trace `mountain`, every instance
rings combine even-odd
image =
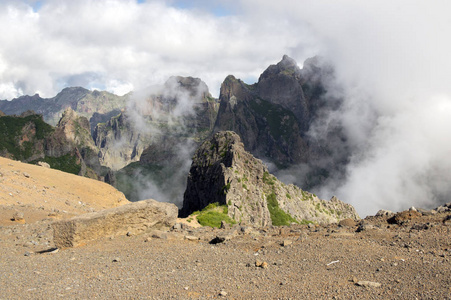
[[[254,155],[276,166],[275,170],[288,168],[300,165],[307,171],[302,182],[303,186],[311,187],[319,184],[326,178],[330,172],[339,168],[347,161],[349,153],[341,149],[343,137],[341,125],[333,122],[327,122],[328,114],[333,111],[338,111],[342,100],[327,93],[327,89],[329,82],[333,81],[333,70],[319,58],[312,58],[305,61],[303,69],[299,68],[294,60],[285,55],[279,63],[269,66],[261,75],[257,83],[249,85],[231,75],[227,77],[221,86],[220,93],[220,106],[214,128],[214,132],[229,130],[236,132],[242,139],[246,149]],[[314,134],[312,129],[319,124],[323,126],[320,134]]]
[[[10,101],[6,100],[0,101],[0,110],[9,115],[20,115],[23,111],[31,110],[43,116],[45,122],[55,126],[61,118],[64,111],[69,107],[82,116],[90,119],[94,113],[103,114],[124,108],[129,95],[119,96],[103,91],[90,91],[81,87],[69,87],[64,89],[53,98],[41,98],[37,93],[33,96],[21,96]]]
[[[25,96],[9,101],[0,101],[0,110],[8,114],[16,114],[29,107],[42,114],[46,120],[55,126],[68,108],[84,119],[72,124],[64,121],[59,125],[79,151],[88,168],[117,186],[134,200],[148,198],[150,193],[157,193],[167,201],[180,201],[186,184],[184,177],[189,169],[190,160],[196,148],[215,133],[221,131],[234,131],[240,136],[247,151],[268,164],[270,171],[279,176],[296,172],[289,180],[305,188],[311,189],[319,186],[335,174],[340,174],[349,160],[349,155],[341,125],[329,116],[339,112],[342,100],[333,94],[334,71],[319,57],[306,59],[301,70],[293,59],[285,55],[279,63],[269,66],[261,75],[257,83],[249,85],[231,75],[226,78],[221,86],[219,101],[211,96],[205,83],[200,78],[172,76],[162,86],[120,97],[106,92],[90,91],[79,87],[66,88],[53,98],[45,99],[36,96]]]
[[[229,131],[222,131],[215,134],[212,139],[203,143],[196,151],[190,170],[182,208],[179,213],[183,218],[196,211],[201,210],[211,203],[217,203],[227,206],[228,216],[237,222],[263,227],[269,225],[288,225],[293,222],[302,223],[314,222],[319,223],[333,223],[345,218],[359,219],[354,207],[341,201],[334,197],[329,201],[320,200],[317,196],[292,185],[285,185],[274,176],[269,173],[267,168],[261,161],[245,150],[240,138],[236,133]]]

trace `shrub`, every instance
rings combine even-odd
[[[26,160],[33,155],[33,150],[36,140],[42,140],[44,139],[53,132],[53,128],[49,124],[45,123],[40,115],[30,115],[26,117],[4,116],[0,118],[0,150],[5,150],[12,155],[14,159],[22,160]],[[35,130],[35,136],[29,136],[30,141],[26,141],[20,146],[19,140],[23,134],[22,131],[24,127],[33,123]]]

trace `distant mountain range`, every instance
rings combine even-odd
[[[130,94],[119,96],[106,92],[90,91],[80,87],[66,88],[53,98],[42,98],[38,95],[21,97],[8,101],[0,101],[0,112],[17,117],[27,110],[42,115],[44,121],[50,124],[42,143],[42,150],[28,156],[24,151],[18,156],[11,149],[0,143],[0,151],[2,155],[26,161],[59,157],[68,153],[79,153],[78,162],[86,168],[79,174],[106,180],[123,191],[129,199],[135,200],[158,196],[164,201],[181,203],[192,155],[197,146],[217,132],[227,130],[236,132],[242,139],[245,149],[268,164],[272,172],[294,168],[303,169],[296,183],[303,188],[315,188],[347,163],[349,154],[346,150],[340,124],[329,122],[320,135],[312,133],[312,128],[320,124],[330,111],[338,111],[342,101],[326,93],[333,76],[333,69],[318,58],[308,59],[301,70],[289,56],[284,56],[280,62],[267,68],[261,75],[257,83],[249,85],[231,75],[226,78],[221,87],[219,100],[211,96],[205,83],[198,78],[186,77],[172,77],[162,86],[148,93]],[[18,149],[23,146],[24,132],[29,131],[25,120],[19,125],[11,142]],[[52,151],[48,139],[54,141],[57,131],[59,144],[67,145],[68,151]]]

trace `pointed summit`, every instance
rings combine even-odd
[[[301,73],[301,69],[298,66],[296,61],[287,55],[284,55],[281,61],[275,65],[270,65],[261,75],[259,79],[259,83],[266,80],[271,79],[277,76],[290,77],[294,78],[295,80],[298,79]]]
[[[285,69],[290,68],[297,67],[297,62],[292,58],[287,55],[284,55],[281,61],[277,64],[281,69]]]

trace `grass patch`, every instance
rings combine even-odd
[[[221,224],[221,221],[225,221],[227,223],[231,224],[235,224],[236,222],[228,216],[228,209],[227,205],[221,205],[217,202],[210,204],[201,211],[194,212],[193,214],[197,214],[197,219],[199,223],[203,226],[207,226],[219,228]]]
[[[267,196],[267,206],[270,213],[271,218],[273,226],[278,226],[289,225],[292,223],[299,223],[297,220],[290,215],[283,211],[279,206],[274,192],[271,193],[271,194]]]

